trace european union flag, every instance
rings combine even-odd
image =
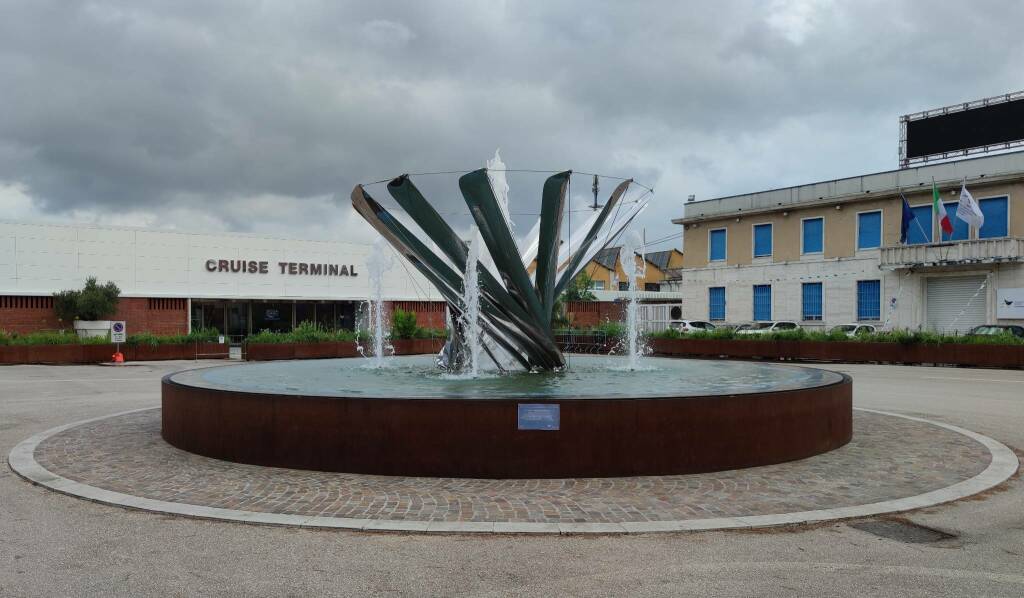
[[[907,200],[901,192],[902,209],[901,232],[900,242],[906,244],[908,236],[908,232],[911,221],[917,218],[911,209]]]

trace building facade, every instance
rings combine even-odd
[[[329,241],[307,241],[246,234],[212,234],[102,226],[37,224],[0,221],[0,330],[15,332],[67,328],[71,324],[57,321],[51,295],[60,290],[81,288],[87,276],[116,283],[122,292],[117,314],[111,319],[126,320],[129,332],[182,333],[197,327],[215,328],[236,341],[257,330],[285,331],[304,321],[316,322],[329,329],[354,328],[359,305],[371,294],[366,259],[376,248],[370,245]],[[382,279],[383,295],[391,306],[416,312],[420,326],[444,327],[445,307],[435,289],[398,257]]]
[[[1024,321],[1024,153],[1016,152],[688,203],[684,217],[672,221],[683,226],[684,252],[678,280],[671,287],[682,294],[684,317],[727,323],[789,319],[811,329],[861,321],[885,328],[963,332],[982,323],[1019,323]],[[955,217],[961,186],[964,181],[985,214],[984,227],[974,229]],[[942,232],[931,207],[933,180],[955,228],[951,236]],[[906,243],[901,243],[902,192],[914,213]]]
[[[669,283],[670,279],[683,264],[683,253],[675,249],[646,253],[642,258],[638,253],[634,257],[637,270],[643,272],[637,282],[643,287],[639,290],[650,292],[660,292]],[[595,256],[583,270],[591,281],[591,289],[597,291],[627,291],[629,286],[628,277],[622,265],[621,247],[613,246],[598,251]]]

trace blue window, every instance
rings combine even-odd
[[[771,285],[753,285],[753,319],[756,321],[766,321],[771,320]]]
[[[710,261],[722,261],[726,260],[726,230],[723,229],[709,231],[709,257]]]
[[[806,254],[819,253],[823,252],[823,218],[803,219],[802,226],[802,253]]]
[[[949,218],[954,230],[952,236],[947,236],[944,231],[941,235],[942,241],[955,241],[968,239],[969,235],[969,225],[964,221],[956,217],[958,202],[943,203],[947,215]]]
[[[754,245],[754,251],[753,256],[757,257],[772,256],[772,224],[758,224],[753,227]]]
[[[709,287],[709,319],[713,321],[721,321],[725,320],[726,308],[726,302],[725,287]]]
[[[933,207],[929,205],[912,207],[911,210],[915,217],[914,221],[911,221],[907,234],[907,244],[926,244],[932,242],[932,219]]]
[[[978,238],[996,238],[1008,236],[1008,197],[998,197],[996,198],[983,199],[979,201],[979,205],[984,216],[984,224],[979,230]]]
[[[822,320],[822,283],[819,282],[815,283],[802,283],[802,316],[803,320]]]
[[[877,248],[881,246],[881,235],[882,215],[881,211],[858,213],[857,243],[857,249],[860,250]]]
[[[880,320],[880,280],[857,281],[857,320]]]

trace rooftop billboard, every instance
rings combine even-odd
[[[900,165],[903,169],[915,163],[1012,148],[1024,144],[1024,92],[1018,92],[901,116]]]

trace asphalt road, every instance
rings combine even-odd
[[[0,596],[195,596],[444,595],[647,595],[754,596],[758,595],[899,596],[1024,596],[1024,488],[1019,475],[985,496],[908,514],[905,521],[948,532],[952,538],[918,543],[871,533],[846,522],[781,530],[594,537],[437,536],[289,529],[171,517],[94,504],[30,485],[4,466],[0,468]],[[993,437],[1016,449],[1024,447],[1024,371],[853,365],[833,366],[855,377],[855,405],[923,416],[959,425]],[[159,405],[159,380],[163,373],[196,365],[191,361],[117,367],[93,366],[0,366],[0,450],[5,455],[21,440],[57,425],[125,410]]]

